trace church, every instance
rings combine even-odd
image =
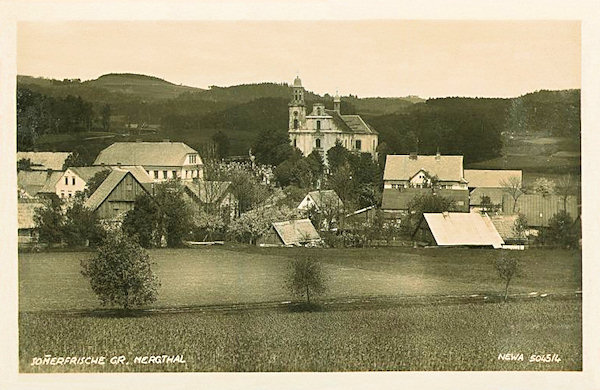
[[[370,153],[375,159],[378,143],[378,133],[358,115],[345,115],[341,113],[340,106],[341,101],[337,93],[334,99],[333,110],[328,109],[321,103],[313,104],[312,110],[308,116],[304,96],[305,91],[299,77],[296,77],[292,85],[293,93],[292,99],[289,105],[289,127],[288,132],[292,145],[300,150],[305,157],[316,149],[326,160],[326,152],[339,141],[346,149],[358,153]]]

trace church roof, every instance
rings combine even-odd
[[[336,126],[344,132],[354,133],[371,134],[377,134],[377,131],[369,125],[358,115],[340,115],[337,111],[333,110],[326,110],[325,111],[327,115],[331,116]]]
[[[294,79],[293,86],[296,87],[302,87],[301,81],[299,77],[298,76]]]

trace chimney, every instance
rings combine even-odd
[[[336,94],[334,98],[333,103],[334,111],[335,111],[339,114],[341,114],[341,102],[339,94],[338,94],[336,90]]]
[[[449,217],[449,213],[448,211],[444,211],[443,213],[442,211],[442,215],[444,218],[448,218]]]
[[[417,160],[417,153],[415,152],[411,152],[409,155],[409,159],[412,160]]]
[[[121,167],[121,163],[119,162],[117,162],[117,166],[120,168]]]
[[[441,159],[441,155],[439,151],[439,148],[436,154],[435,159],[439,161]]]
[[[47,177],[50,177],[52,174],[52,169],[50,168],[48,168],[46,169],[47,173]]]

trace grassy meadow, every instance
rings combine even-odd
[[[150,255],[162,284],[154,310],[137,311],[125,317],[112,310],[103,310],[80,273],[79,260],[93,252],[65,252],[21,253],[19,257],[19,340],[21,372],[226,371],[337,371],[394,370],[581,370],[581,300],[574,292],[581,289],[581,256],[577,251],[534,249],[516,252],[469,249],[418,249],[408,248],[338,249],[265,248],[237,245],[221,247],[151,250]],[[296,299],[285,289],[283,281],[293,258],[306,251],[321,259],[329,281],[329,290],[321,299],[321,309],[311,312],[294,311],[294,306],[280,303]],[[510,292],[516,294],[507,304],[498,301],[503,285],[494,272],[493,261],[501,255],[518,257],[522,265],[522,274],[512,282]],[[33,359],[45,356],[124,356],[128,364],[45,366],[31,366]],[[164,355],[184,355],[185,364],[134,364],[135,356]],[[529,355],[546,353],[559,354],[560,363],[528,363]],[[505,361],[497,359],[500,353],[522,353],[525,361]],[[468,297],[477,294],[477,299],[447,299],[452,294]],[[237,303],[250,304],[240,307],[222,306]],[[532,292],[539,293],[533,298],[525,298]]]
[[[503,287],[493,267],[496,257],[501,255],[518,257],[522,265],[522,275],[513,280],[510,291],[516,293],[572,292],[581,289],[581,255],[578,251],[535,249],[513,252],[471,249],[423,249],[401,248],[335,249],[315,249],[306,250],[322,261],[330,287],[324,298],[461,294],[500,294]],[[231,245],[232,246],[189,249],[158,249],[149,251],[155,270],[161,281],[158,300],[152,307],[171,307],[275,301],[287,301],[295,298],[285,289],[284,280],[292,260],[303,249],[299,248],[261,248]],[[44,252],[40,253],[20,253],[19,258],[19,306],[21,311],[58,310],[92,310],[101,308],[100,303],[89,287],[89,283],[80,274],[80,258],[92,256],[93,252]]]

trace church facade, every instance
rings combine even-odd
[[[297,76],[293,84],[293,95],[289,105],[289,125],[288,132],[290,140],[293,146],[298,148],[305,156],[316,150],[326,159],[326,152],[339,141],[346,149],[358,153],[370,153],[375,159],[378,143],[378,133],[358,115],[342,115],[340,108],[341,104],[339,96],[335,95],[333,110],[328,109],[321,103],[314,103],[312,110],[308,115],[304,97],[305,91],[300,80]]]

